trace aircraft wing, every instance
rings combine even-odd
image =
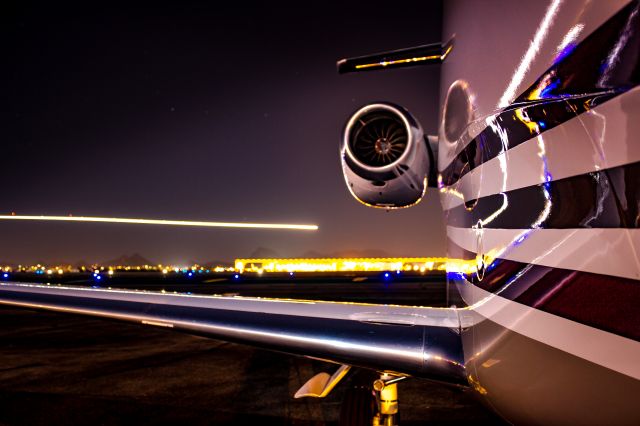
[[[460,322],[457,311],[452,309],[336,302],[215,296],[19,283],[0,282],[0,305],[4,305],[90,316],[142,324],[264,348],[338,363],[459,384],[466,384],[461,341],[459,336]]]

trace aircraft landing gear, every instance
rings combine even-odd
[[[399,424],[397,383],[407,378],[407,376],[399,376],[386,373],[378,373],[368,370],[359,370],[353,378],[351,387],[346,391],[341,407],[339,423],[340,426],[395,426]],[[307,381],[296,393],[293,397],[298,398],[308,397],[325,398],[331,391],[349,372],[351,367],[347,365],[341,365],[333,375],[324,372],[317,374]]]
[[[376,412],[376,400],[373,394],[370,384],[356,384],[347,390],[341,405],[339,422],[339,426],[372,426]]]
[[[399,417],[397,383],[407,377],[401,376],[394,376],[382,373],[372,384],[372,377],[368,374],[368,381],[364,377],[353,385],[346,393],[341,408],[339,426],[395,426],[399,424]]]
[[[383,372],[380,378],[374,381],[373,388],[375,395],[378,409],[372,423],[375,426],[395,426],[399,424],[399,417],[398,396],[397,383],[405,379],[407,376],[392,376]]]

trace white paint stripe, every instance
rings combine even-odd
[[[598,329],[517,303],[481,289],[469,283],[467,288],[477,302],[472,306],[474,312],[500,325],[525,336],[566,352],[636,379],[640,379],[640,342]]]
[[[520,262],[634,279],[640,279],[640,269],[636,261],[635,252],[640,251],[640,229],[533,229],[529,230],[513,229],[495,229],[485,228],[481,231],[483,254],[488,255],[492,258],[501,258]],[[477,253],[479,230],[447,226],[447,235],[456,244],[469,251]]]
[[[503,153],[469,172],[456,183],[442,192],[444,209],[449,209],[473,199],[546,182],[545,165],[553,180],[560,179],[640,161],[640,145],[630,138],[640,134],[640,87],[636,88],[564,123]],[[540,156],[540,143],[544,145],[545,158]],[[505,173],[500,165],[505,159],[508,168]]]

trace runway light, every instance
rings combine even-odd
[[[275,229],[298,230],[314,231],[319,229],[317,225],[297,224],[254,223],[238,222],[189,221],[131,218],[88,217],[78,216],[48,216],[10,215],[0,215],[0,220],[21,220],[44,221],[83,222],[112,223],[161,225],[178,226],[207,227],[238,228],[267,229]]]

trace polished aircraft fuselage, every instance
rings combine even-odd
[[[471,327],[462,332],[466,372],[469,382],[488,405],[510,421],[519,424],[640,424],[640,231],[640,89],[640,21],[638,1],[570,1],[554,0],[542,2],[445,2],[443,40],[453,39],[454,47],[441,69],[442,110],[439,133],[438,184],[446,220],[449,257],[474,262],[473,271],[449,270],[448,282],[458,289],[469,309]]]

